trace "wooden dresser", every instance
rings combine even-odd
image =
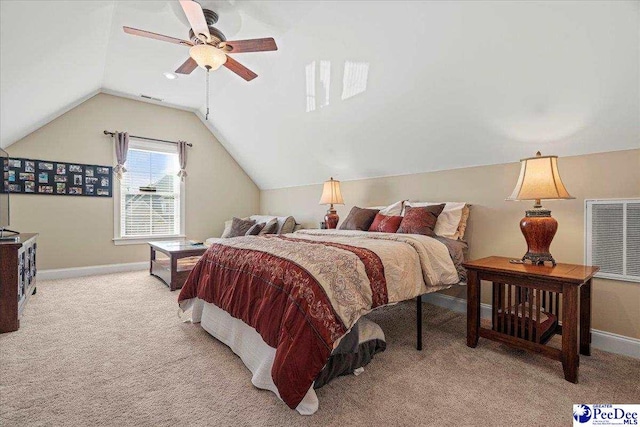
[[[11,332],[19,328],[21,315],[30,296],[36,292],[36,273],[37,233],[23,233],[18,235],[18,241],[0,241],[0,333]]]

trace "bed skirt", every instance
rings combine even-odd
[[[276,350],[267,345],[255,329],[238,319],[234,318],[225,311],[212,304],[197,299],[194,304],[192,315],[192,323],[200,321],[201,327],[211,335],[228,346],[234,353],[238,355],[252,374],[251,382],[255,387],[272,391],[280,398],[277,388],[272,379],[271,370],[275,356]],[[301,415],[310,415],[318,411],[319,403],[315,390],[311,387],[296,409]]]
[[[200,323],[202,328],[214,337],[229,347],[243,362],[252,374],[251,383],[258,388],[272,391],[280,398],[278,390],[273,381],[271,372],[275,357],[276,351],[265,342],[255,329],[216,306],[199,299],[195,299],[192,309],[192,323]],[[359,374],[364,370],[363,366],[369,363],[375,354],[386,349],[386,343],[384,334],[379,326],[365,318],[361,318],[350,334],[345,337],[334,350],[328,363],[296,408],[297,412],[303,415],[312,415],[318,410],[319,402],[315,390],[340,375]]]

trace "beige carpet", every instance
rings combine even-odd
[[[640,361],[595,350],[593,356],[582,358],[579,385],[564,382],[560,363],[482,340],[476,350],[465,347],[465,319],[463,315],[425,304],[425,349],[421,353],[414,349],[414,306],[408,302],[371,315],[387,334],[388,349],[373,360],[362,375],[341,377],[319,391],[320,409],[314,416],[304,417],[290,410],[270,392],[252,387],[249,373],[237,356],[197,326],[177,319],[176,293],[172,293],[156,279],[143,272],[136,272],[39,283],[38,293],[30,301],[18,332],[0,335],[0,424],[4,426],[69,425],[367,425],[571,425],[572,403],[640,403]]]

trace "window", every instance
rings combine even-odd
[[[586,200],[585,224],[586,228],[586,264],[599,266],[601,271],[595,276],[628,281],[640,282],[640,199],[623,199],[621,200]]]
[[[178,175],[179,167],[178,155],[175,147],[171,145],[133,141],[129,145],[129,149],[125,166],[126,170],[119,186],[119,196],[115,200],[118,221],[115,238],[116,244],[133,243],[142,243],[154,238],[182,238],[184,233],[183,221],[184,215],[184,188]]]

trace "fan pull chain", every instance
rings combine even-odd
[[[207,68],[206,81],[206,113],[205,120],[208,120],[209,112],[209,76],[210,72],[209,68]]]

